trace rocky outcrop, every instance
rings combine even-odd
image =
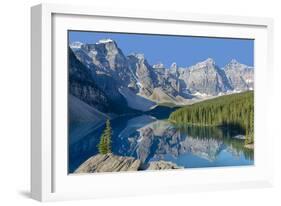
[[[181,169],[177,165],[170,162],[162,161],[154,161],[148,164],[142,164],[140,160],[132,157],[116,156],[118,155],[109,154],[101,155],[103,154],[99,154],[92,157],[91,157],[83,163],[76,169],[74,173],[85,173],[106,172],[112,172],[129,171],[150,170],[176,169]]]
[[[103,155],[99,154],[90,158],[81,165],[79,167],[75,172],[76,173],[83,173],[104,172],[108,172],[129,171],[137,171],[141,164],[140,160],[135,159],[131,157],[116,156],[116,155],[111,154],[107,154]]]
[[[151,162],[146,170],[158,170],[173,169],[179,169],[184,167],[180,167],[175,164],[170,162],[164,161],[160,160],[162,161],[153,161]]]

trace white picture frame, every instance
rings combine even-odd
[[[236,189],[250,187],[265,187],[272,186],[273,174],[273,136],[270,132],[269,117],[266,110],[272,105],[270,92],[272,87],[271,79],[273,75],[273,20],[268,18],[228,16],[222,15],[209,15],[182,13],[164,13],[159,12],[118,9],[50,4],[41,4],[31,8],[31,64],[32,78],[31,92],[32,96],[31,103],[32,112],[31,119],[31,197],[37,200],[44,201],[78,199],[159,193],[200,191],[207,191],[217,189]],[[80,175],[68,175],[65,167],[67,158],[66,139],[66,90],[67,50],[65,33],[68,29],[93,30],[93,21],[96,30],[108,30],[120,32],[128,31],[141,32],[178,34],[219,37],[255,38],[255,156],[255,165],[250,167],[209,168],[185,170],[142,172],[133,172],[106,174]],[[261,98],[266,93],[269,98]],[[192,27],[192,31],[187,29]]]

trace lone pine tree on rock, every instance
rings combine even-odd
[[[110,122],[109,120],[106,121],[106,125],[105,129],[102,134],[100,140],[98,147],[99,151],[100,154],[104,154],[111,153],[111,141],[112,131],[111,127]]]

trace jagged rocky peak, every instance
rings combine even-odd
[[[170,74],[175,75],[173,76],[178,76],[179,75],[178,71],[178,67],[176,62],[173,62],[171,65],[169,70]]]
[[[127,58],[131,67],[135,67],[135,69],[138,67],[142,67],[144,66],[150,69],[152,69],[152,67],[147,61],[145,58],[144,54],[140,53],[132,53],[128,55]]]
[[[141,65],[145,65],[151,67],[148,63],[146,59],[145,60],[145,55],[142,53],[132,53],[127,57],[132,61],[130,62],[134,64],[137,63]]]
[[[122,53],[120,49],[118,48],[117,44],[114,40],[108,39],[102,39],[94,43],[86,43],[84,44],[80,42],[75,42],[70,44],[71,49],[72,48],[79,49],[83,50],[86,54],[92,58],[98,55],[100,57],[112,54]]]
[[[101,58],[106,58],[106,56],[115,56],[120,53],[123,55],[121,50],[118,48],[117,44],[114,40],[108,39],[101,39],[95,43],[87,44],[83,44],[81,45],[81,49],[85,52],[92,58],[96,58],[94,57]]]
[[[170,67],[170,69],[177,69],[178,67],[176,62],[173,62]]]
[[[219,69],[216,65],[214,60],[210,58],[209,58],[205,60],[205,61],[197,63],[196,65],[190,67],[189,74],[186,81],[187,87],[192,93],[196,93],[198,92],[204,94],[213,95],[217,95],[221,92],[225,92],[231,88],[228,81],[226,76],[223,70]]]
[[[133,56],[137,58],[139,60],[145,60],[145,55],[142,53],[132,53],[131,56]]]
[[[234,65],[232,64],[236,65],[234,64],[239,64],[239,63],[236,59],[232,59],[230,62],[230,64]]]
[[[253,67],[243,64],[234,59],[233,59],[222,69],[224,70],[229,81],[233,89],[234,89],[237,91],[239,91],[252,90],[254,86],[254,72]]]
[[[111,39],[101,39],[95,43],[87,44],[89,43],[73,42],[70,45],[71,49],[79,61],[91,72],[88,76],[100,85],[104,93],[113,100],[121,105],[125,105],[130,99],[130,105],[139,105],[134,102],[140,102],[139,98],[135,98],[132,104],[132,96],[138,95],[152,102],[170,102],[174,104],[183,104],[186,99],[197,98],[205,98],[206,95],[217,95],[228,91],[229,90],[241,91],[253,89],[254,79],[254,70],[250,67],[240,63],[234,59],[222,69],[217,66],[212,58],[208,58],[196,64],[186,68],[180,67],[175,62],[166,67],[160,62],[152,66],[146,59],[144,54],[135,52],[126,57],[115,41]],[[75,75],[80,76],[85,73],[77,70]],[[69,57],[74,59],[73,55]]]
[[[152,67],[155,69],[160,69],[165,68],[163,63],[159,62],[161,63],[154,64]]]
[[[199,63],[199,64],[206,65],[215,65],[215,61],[211,58],[207,58],[206,60]]]
[[[101,47],[101,46],[106,48],[107,51],[115,51],[115,53],[116,53],[120,52],[117,50],[119,50],[117,44],[114,40],[110,39],[101,39],[95,43],[96,47]]]
[[[195,69],[206,68],[214,68],[215,66],[215,61],[211,58],[207,58],[207,59],[194,65],[195,66],[191,66],[191,69]]]
[[[101,68],[102,69],[106,69],[110,68],[111,70],[116,71],[120,69],[120,68],[124,68],[127,67],[127,62],[126,58],[121,49],[119,49],[117,44],[114,40],[108,39],[102,39],[93,44],[88,44],[84,46],[83,47],[84,50],[92,59],[93,64]]]
[[[233,59],[224,67],[227,68],[239,68],[244,65],[240,63],[235,59]]]
[[[248,69],[252,69],[253,67],[243,64],[239,62],[235,59],[233,59],[223,68],[227,70],[228,69],[242,69],[240,70]]]

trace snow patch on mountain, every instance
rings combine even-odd
[[[73,49],[80,49],[82,47],[83,43],[78,41],[70,43],[70,48]]]
[[[191,95],[197,96],[204,97],[211,96],[205,93],[196,92],[193,94]]]
[[[246,83],[253,83],[253,79],[245,79]]]
[[[95,43],[98,44],[102,44],[114,42],[112,39],[102,39],[97,42]]]

